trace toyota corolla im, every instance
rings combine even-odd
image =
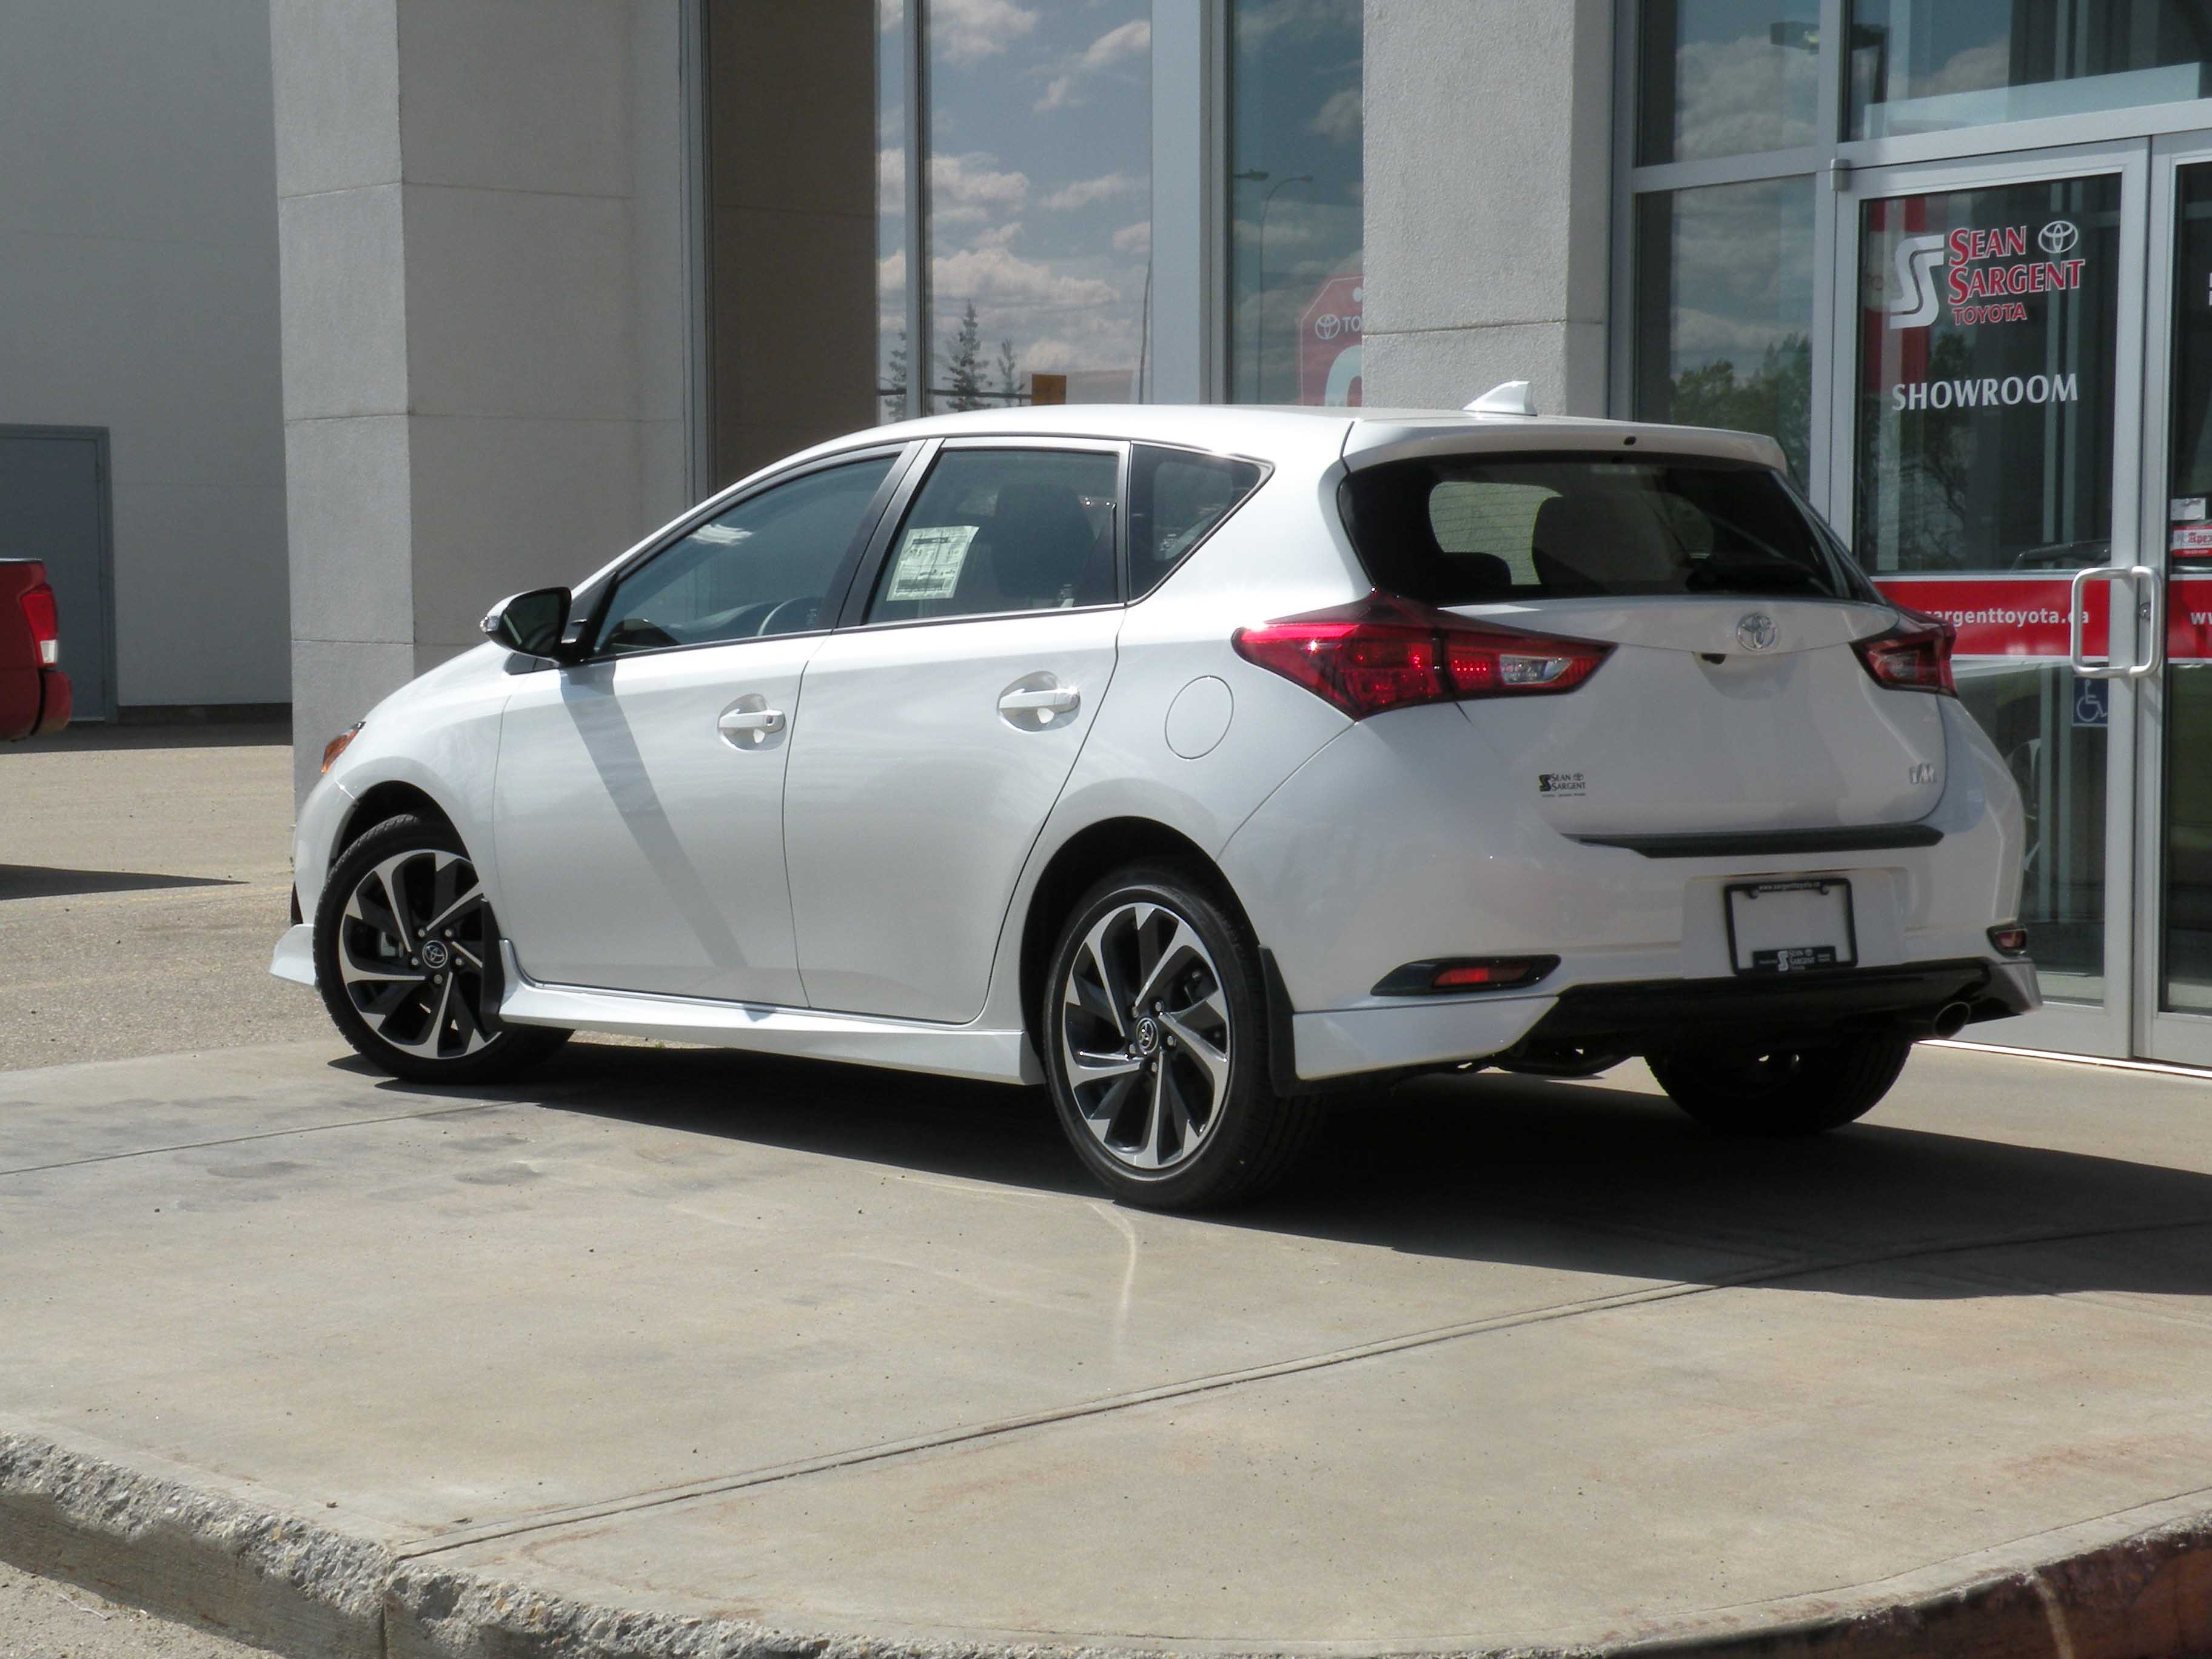
[[[1120,1197],[1171,1207],[1249,1198],[1285,1170],[1340,1085],[1475,1065],[1584,1076],[1640,1054],[1682,1109],[1723,1132],[1807,1134],[1863,1115],[1894,1082],[1915,1039],[2037,1006],[2017,912],[2022,813],[2008,770],[1953,695],[1948,627],[1886,602],[1787,481],[1770,440],[1710,431],[1527,416],[1510,392],[1470,413],[1157,408],[1024,409],[937,417],[826,443],[732,487],[580,585],[514,595],[484,619],[489,641],[395,692],[331,748],[296,832],[299,921],[277,946],[275,972],[318,987],[340,1031],[372,1062],[410,1079],[482,1080],[544,1060],[574,1030],[634,1033],[1047,1087],[1076,1153]]]

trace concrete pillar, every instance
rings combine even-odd
[[[1613,54],[1612,0],[1366,0],[1364,8],[1365,207],[1364,401],[1370,404],[1455,408],[1502,380],[1528,379],[1542,412],[1602,415],[1606,410]]]
[[[296,769],[301,790],[312,782],[323,742],[410,677],[477,642],[477,619],[504,593],[581,577],[681,508],[688,495],[685,368],[689,333],[684,248],[685,97],[681,0],[271,0]]]

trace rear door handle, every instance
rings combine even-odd
[[[1079,695],[1073,687],[1050,687],[1009,691],[1002,695],[997,704],[1001,712],[1011,713],[1043,709],[1059,713],[1073,712],[1079,704]]]

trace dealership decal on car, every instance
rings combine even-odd
[[[1581,797],[1586,793],[1586,781],[1583,773],[1539,773],[1539,793],[1547,796],[1559,797]]]

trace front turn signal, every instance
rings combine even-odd
[[[355,725],[331,739],[325,746],[320,765],[320,773],[326,774],[362,728],[363,722],[357,721]]]

